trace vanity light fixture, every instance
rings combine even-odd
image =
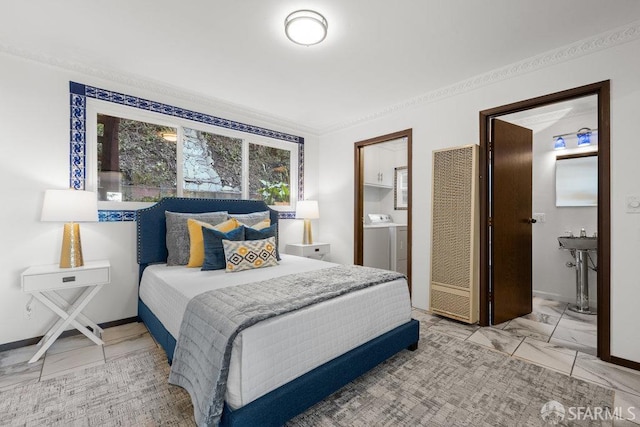
[[[319,13],[312,10],[305,9],[295,11],[288,15],[285,20],[285,35],[293,42],[300,45],[309,46],[317,44],[321,42],[326,38],[328,25],[327,20]]]
[[[585,127],[578,130],[576,135],[578,140],[577,143],[578,147],[587,146],[591,144],[591,135],[592,133],[590,128]]]
[[[554,150],[559,150],[566,149],[566,145],[565,140],[561,137],[563,136],[558,136],[554,144]]]
[[[576,137],[577,141],[577,147],[585,147],[591,145],[591,138],[593,134],[598,129],[593,129],[586,127],[584,127],[575,132],[561,134],[552,136],[554,140],[554,149],[559,150],[567,148],[566,143],[564,137]]]

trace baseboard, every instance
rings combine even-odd
[[[610,356],[611,363],[632,369],[640,371],[640,362],[637,362],[614,356]]]
[[[562,295],[550,292],[541,291],[533,289],[532,291],[532,295],[539,298],[568,303],[572,304],[576,304],[576,297],[574,296],[569,297]],[[595,306],[597,305],[597,301],[594,295],[590,295],[590,305]]]
[[[0,344],[0,352],[28,346],[37,344],[42,338],[42,336],[31,338],[18,341],[2,344]],[[137,316],[98,324],[102,329],[105,329],[126,324],[135,322],[139,322],[139,318]],[[60,338],[81,334],[79,330],[74,329],[65,331],[60,335]]]

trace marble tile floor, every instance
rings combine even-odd
[[[632,419],[619,420],[633,425],[640,424],[640,372],[602,361],[596,357],[596,316],[583,315],[566,310],[567,304],[548,300],[534,299],[534,311],[529,315],[490,327],[481,327],[450,320],[418,309],[413,309],[413,317],[422,321],[421,335],[425,335],[432,330],[506,354],[514,358],[548,368],[572,377],[594,383],[613,390],[615,394],[614,406],[623,408],[622,413]],[[626,425],[621,422],[614,425]]]
[[[619,420],[633,425],[640,424],[640,372],[604,362],[589,353],[589,347],[554,336],[562,321],[562,327],[570,331],[561,336],[571,339],[578,338],[573,332],[588,330],[586,326],[578,322],[589,323],[592,319],[576,317],[575,313],[564,313],[556,303],[543,300],[534,305],[534,312],[525,318],[490,327],[482,327],[457,322],[417,309],[413,309],[413,317],[422,321],[421,335],[425,336],[431,330],[498,351],[520,360],[539,365],[576,378],[595,383],[615,391],[614,406],[625,408],[623,413],[634,420]],[[157,345],[142,323],[131,323],[121,326],[105,329],[103,336],[106,345],[98,346],[82,335],[76,335],[58,340],[39,361],[32,364],[26,363],[37,350],[34,345],[0,353],[0,391],[29,383],[33,383],[105,363],[133,352],[142,351]],[[555,323],[555,330],[547,327]],[[628,408],[634,416],[629,415]]]

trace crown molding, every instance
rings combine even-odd
[[[640,39],[640,20],[629,24],[526,59],[426,93],[388,107],[376,112],[345,121],[318,127],[304,126],[286,119],[244,106],[216,98],[203,96],[178,87],[132,74],[84,64],[77,62],[54,57],[43,52],[37,52],[0,43],[0,52],[14,56],[74,72],[119,83],[142,90],[148,91],[211,108],[221,115],[238,115],[279,127],[315,136],[324,135],[420,106],[464,93],[530,72],[551,66],[635,40]]]
[[[311,135],[318,136],[318,129],[305,126],[295,122],[251,108],[213,97],[203,96],[185,89],[150,79],[144,78],[135,74],[117,71],[103,67],[98,67],[74,61],[58,58],[43,52],[24,49],[0,43],[0,52],[13,56],[77,73],[126,85],[139,90],[147,91],[192,103],[202,106],[211,108],[220,116],[239,115],[246,121],[245,117],[261,122],[268,123],[269,127],[277,126],[289,130],[293,130],[298,133],[303,132]]]
[[[390,106],[377,112],[346,121],[327,126],[321,129],[320,133],[324,135],[387,116],[422,105],[431,103],[467,92],[537,70],[548,67],[632,41],[640,39],[640,21],[636,21],[630,24],[579,41],[503,67],[498,68],[471,78],[449,85]]]

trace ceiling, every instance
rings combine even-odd
[[[531,129],[534,134],[542,131],[566,119],[579,116],[584,118],[591,125],[597,122],[598,95],[588,96],[555,103],[546,106],[509,114],[498,117],[501,120],[505,121]],[[568,133],[572,129],[567,129]]]
[[[321,134],[441,88],[487,72],[640,20],[640,1],[636,0],[398,0],[310,0],[241,0],[112,0],[108,2],[77,0],[3,0],[0,10],[0,52],[19,53],[32,58],[48,58],[48,62],[61,65],[78,64],[101,75],[122,75],[127,79],[200,97],[312,133]],[[327,39],[319,45],[306,47],[293,44],[284,36],[283,23],[289,12],[302,8],[316,9],[328,19],[329,29]]]

